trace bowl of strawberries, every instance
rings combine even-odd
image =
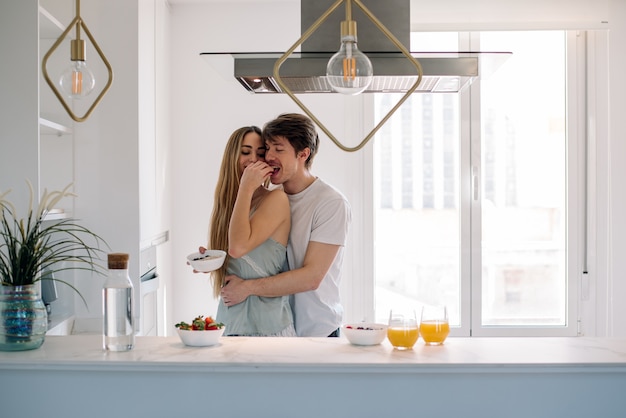
[[[193,319],[192,323],[180,322],[174,325],[182,342],[188,346],[198,347],[211,346],[218,344],[220,339],[224,332],[224,324],[216,322],[211,316],[205,317],[201,315]]]

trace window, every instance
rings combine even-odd
[[[572,152],[580,139],[566,123],[578,106],[568,106],[568,101],[576,98],[573,81],[566,76],[577,61],[568,48],[574,37],[564,31],[534,31],[530,32],[489,32],[467,35],[449,34],[414,34],[412,45],[422,40],[434,50],[458,50],[459,39],[472,39],[474,50],[514,52],[512,57],[491,76],[474,83],[460,94],[417,94],[412,96],[379,132],[374,142],[374,200],[375,248],[374,301],[375,319],[384,321],[391,307],[400,305],[447,304],[454,335],[575,335],[577,266],[580,258],[572,241],[579,223],[570,210],[572,200],[569,191],[578,189],[577,160]],[[380,94],[375,97],[375,114],[378,121],[397,101],[400,96]]]

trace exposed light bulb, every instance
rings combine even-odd
[[[343,21],[341,24],[341,45],[339,51],[331,57],[327,65],[327,69],[326,73],[328,81],[335,91],[348,95],[355,95],[360,93],[367,89],[373,78],[373,68],[370,60],[365,54],[358,50],[356,32],[356,21]]]
[[[62,90],[69,99],[79,99],[88,95],[95,88],[95,79],[93,73],[88,67],[85,60],[85,44],[83,40],[78,39],[71,41],[71,57],[72,63],[62,74],[59,81]]]
[[[94,89],[95,83],[95,79],[92,72],[87,66],[85,61],[73,61],[71,66],[66,69],[61,76],[60,81],[60,85],[66,96],[73,99],[79,99],[88,95]]]

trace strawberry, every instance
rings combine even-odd
[[[205,322],[202,316],[199,316],[195,318],[192,323],[192,329],[195,330],[203,330],[205,327]]]
[[[191,325],[184,322],[181,322],[175,325],[178,328],[185,330],[216,330],[220,329],[224,327],[224,323],[218,323],[210,316],[205,318],[201,315],[194,318]]]

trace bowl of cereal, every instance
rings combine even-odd
[[[346,324],[342,326],[342,332],[352,345],[360,345],[364,346],[381,344],[387,334],[387,325],[379,323],[353,323],[351,324]]]
[[[225,260],[226,256],[226,252],[221,250],[210,250],[206,249],[203,253],[199,252],[195,252],[187,256],[188,264],[192,266],[195,271],[202,272],[210,272],[219,269],[223,264]]]

